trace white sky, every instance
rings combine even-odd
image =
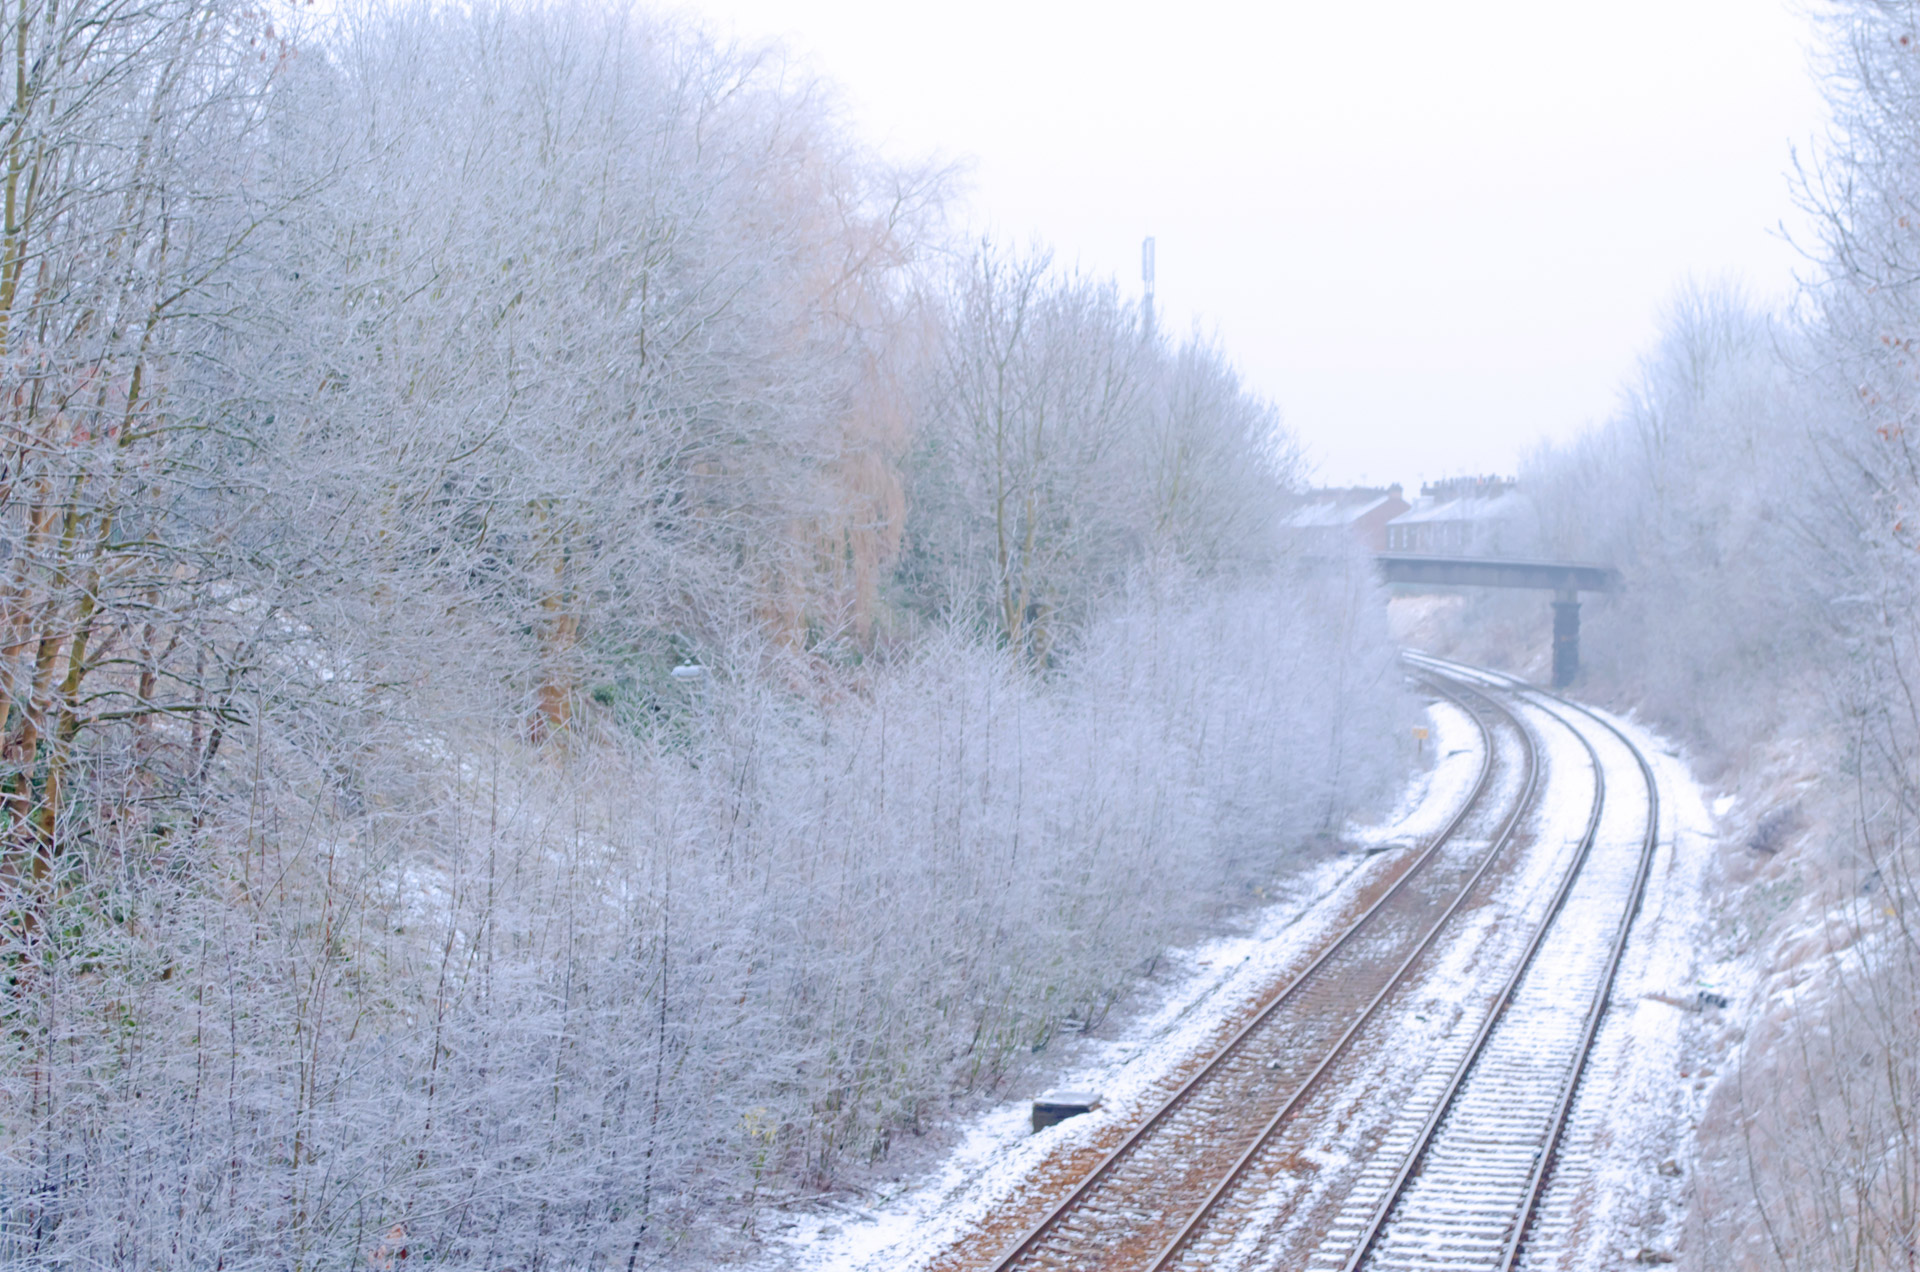
[[[1737,278],[1758,298],[1785,297],[1800,259],[1775,228],[1794,216],[1786,180],[1791,148],[1815,137],[1823,115],[1808,68],[1809,27],[1784,0],[1620,0],[1577,5],[1535,0],[1274,0],[1267,3],[999,0],[919,4],[876,0],[691,0],[686,9],[722,35],[778,39],[841,88],[851,122],[892,156],[970,160],[973,175],[963,221],[1014,239],[1044,238],[1062,259],[1138,287],[1140,238],[1157,237],[1157,290],[1166,325],[1214,329],[1255,389],[1276,401],[1330,482],[1417,480],[1470,471],[1509,471],[1537,438],[1567,436],[1609,412],[1666,299],[1684,279]]]

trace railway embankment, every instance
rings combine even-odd
[[[787,1215],[759,1261],[768,1268],[1393,1267],[1449,1250],[1468,1266],[1595,1267],[1671,1258],[1682,1243],[1710,1051],[1722,1011],[1699,952],[1709,917],[1701,898],[1713,849],[1713,818],[1682,757],[1643,729],[1488,678],[1434,663],[1422,669],[1445,691],[1429,711],[1435,763],[1415,780],[1395,817],[1349,836],[1348,850],[1299,875],[1240,933],[1169,955],[1146,1002],[1102,1038],[1081,1038],[1059,1084],[1102,1093],[1099,1109],[1032,1135],[1026,1102],[1012,1099],[954,1126],[953,1150],[931,1170],[857,1202],[837,1201]],[[1427,1216],[1482,1209],[1467,1223],[1422,1221]]]
[[[928,1136],[937,1151],[916,1164],[897,1154],[893,1174],[866,1182],[866,1192],[787,1209],[780,1224],[762,1224],[763,1250],[752,1266],[767,1269],[909,1268],[926,1265],[1005,1205],[1033,1195],[1032,1182],[1065,1157],[1092,1152],[1147,1114],[1220,1046],[1339,929],[1339,920],[1392,873],[1407,847],[1439,832],[1464,804],[1483,767],[1484,752],[1470,716],[1451,703],[1436,702],[1427,710],[1428,754],[1393,807],[1372,823],[1348,827],[1339,851],[1273,885],[1259,907],[1247,913],[1238,929],[1164,954],[1099,1031],[1062,1041],[1053,1066],[1037,1066],[1026,1090],[1009,1091],[993,1102],[960,1110]],[[1066,1121],[1043,1137],[1031,1134],[1029,1096],[1051,1087],[1097,1090],[1104,1098],[1099,1113]]]

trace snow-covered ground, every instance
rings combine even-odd
[[[1594,710],[1628,737],[1653,768],[1661,802],[1661,827],[1648,887],[1562,1141],[1561,1168],[1541,1202],[1542,1226],[1558,1230],[1530,1256],[1525,1267],[1593,1270],[1669,1262],[1675,1256],[1684,1228],[1699,1125],[1726,1033],[1723,1009],[1703,1004],[1702,992],[1729,998],[1735,1015],[1750,988],[1743,963],[1713,956],[1715,917],[1709,891],[1731,798],[1711,799],[1693,776],[1684,751],[1631,718]]]
[[[1529,1264],[1570,1269],[1608,1269],[1665,1259],[1674,1252],[1683,1222],[1695,1127],[1704,1104],[1706,1084],[1699,1057],[1718,1024],[1718,1008],[1697,1009],[1699,991],[1725,992],[1729,987],[1708,961],[1710,913],[1705,890],[1719,838],[1707,794],[1694,779],[1682,751],[1633,721],[1601,712],[1643,752],[1655,771],[1661,799],[1662,832],[1645,896],[1562,1144],[1563,1183],[1575,1195],[1543,1197],[1543,1211],[1564,1209],[1573,1224],[1553,1263]]]

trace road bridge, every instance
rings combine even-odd
[[[1385,583],[1418,586],[1460,586],[1521,588],[1554,593],[1553,672],[1555,687],[1567,687],[1577,674],[1579,665],[1579,597],[1582,592],[1610,592],[1620,587],[1620,573],[1611,567],[1588,563],[1449,557],[1407,553],[1380,553],[1374,558]]]

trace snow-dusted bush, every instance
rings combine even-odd
[[[1286,868],[1302,842],[1390,778],[1395,672],[1383,642],[1362,638],[1380,619],[1370,586],[1310,576],[1226,590],[1146,584],[1102,617],[1055,678],[1039,681],[1016,659],[960,634],[943,635],[823,697],[799,696],[758,678],[700,684],[675,728],[557,756],[499,734],[456,730],[382,749],[384,807],[354,810],[328,795],[328,777],[268,742],[254,757],[263,774],[200,845],[174,852],[146,841],[76,866],[62,911],[65,950],[16,1003],[16,1027],[31,1032],[7,1095],[20,1111],[3,1166],[7,1256],[59,1263],[346,1267],[401,1244],[443,1266],[590,1265],[669,1246],[691,1217],[719,1208],[746,1223],[758,1187],[830,1180],[844,1157],[876,1155],[958,1092],[996,1087],[1057,1032],[1099,1020],[1142,961]]]

